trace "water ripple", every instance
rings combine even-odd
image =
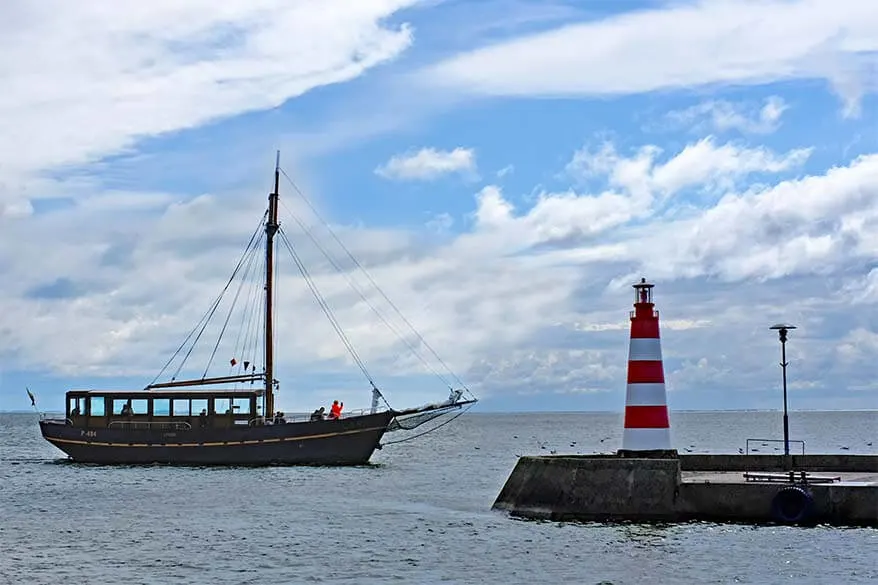
[[[123,582],[133,584],[370,583],[579,583],[600,585],[638,583],[873,583],[878,577],[878,531],[865,529],[758,527],[697,522],[675,525],[654,525],[529,521],[490,511],[490,507],[520,453],[609,451],[615,448],[621,433],[619,415],[544,414],[536,415],[469,415],[420,441],[398,444],[376,453],[375,465],[355,468],[177,468],[165,466],[108,467],[70,463],[41,438],[31,415],[0,415],[0,584],[35,584]],[[765,436],[776,423],[774,413],[748,413],[745,421],[735,413],[685,413],[674,416],[675,437],[698,450],[735,452],[747,436]],[[800,435],[805,428],[810,452],[842,443],[859,453],[875,433],[872,413],[796,413]]]

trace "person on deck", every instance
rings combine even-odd
[[[311,421],[317,421],[324,420],[325,416],[325,407],[321,406],[321,407],[313,412],[310,418]]]
[[[339,403],[339,400],[334,400],[329,415],[329,419],[335,420],[341,418],[341,414],[343,407],[343,402]]]

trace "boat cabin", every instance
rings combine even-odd
[[[210,428],[226,428],[239,425],[249,425],[258,415],[257,404],[264,391],[260,390],[195,390],[137,391],[75,390],[66,393],[66,416],[68,423],[77,428],[163,429]]]

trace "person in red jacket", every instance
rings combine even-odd
[[[338,400],[334,400],[331,408],[330,413],[328,418],[333,420],[341,418],[341,413],[344,405],[342,401],[340,404]]]

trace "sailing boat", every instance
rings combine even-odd
[[[41,417],[39,425],[43,437],[75,461],[104,464],[130,464],[157,463],[197,465],[358,465],[367,463],[387,432],[413,429],[450,412],[466,408],[478,401],[466,387],[450,387],[448,400],[398,411],[390,407],[312,280],[278,221],[280,162],[279,152],[274,171],[274,191],[269,194],[268,206],[239,263],[219,297],[154,380],[142,390],[71,390],[67,392],[64,418]],[[285,245],[328,319],[371,385],[371,408],[327,418],[317,410],[306,420],[286,420],[286,415],[275,410],[275,394],[279,388],[274,361],[275,242],[278,237]],[[265,294],[252,294],[263,334],[254,334],[251,349],[265,361],[260,371],[250,360],[230,360],[233,371],[229,375],[206,377],[219,343],[218,339],[202,378],[180,380],[176,378],[237,275],[249,272],[264,237],[264,281],[260,283]],[[185,356],[170,381],[156,382],[179,354]],[[430,348],[387,296],[383,295],[426,347]],[[221,338],[229,322],[231,308],[220,333]],[[344,247],[357,268],[366,271]],[[184,354],[183,350],[195,334],[193,344]],[[310,204],[290,179],[295,191]],[[246,327],[245,338],[250,337],[250,323]]]

